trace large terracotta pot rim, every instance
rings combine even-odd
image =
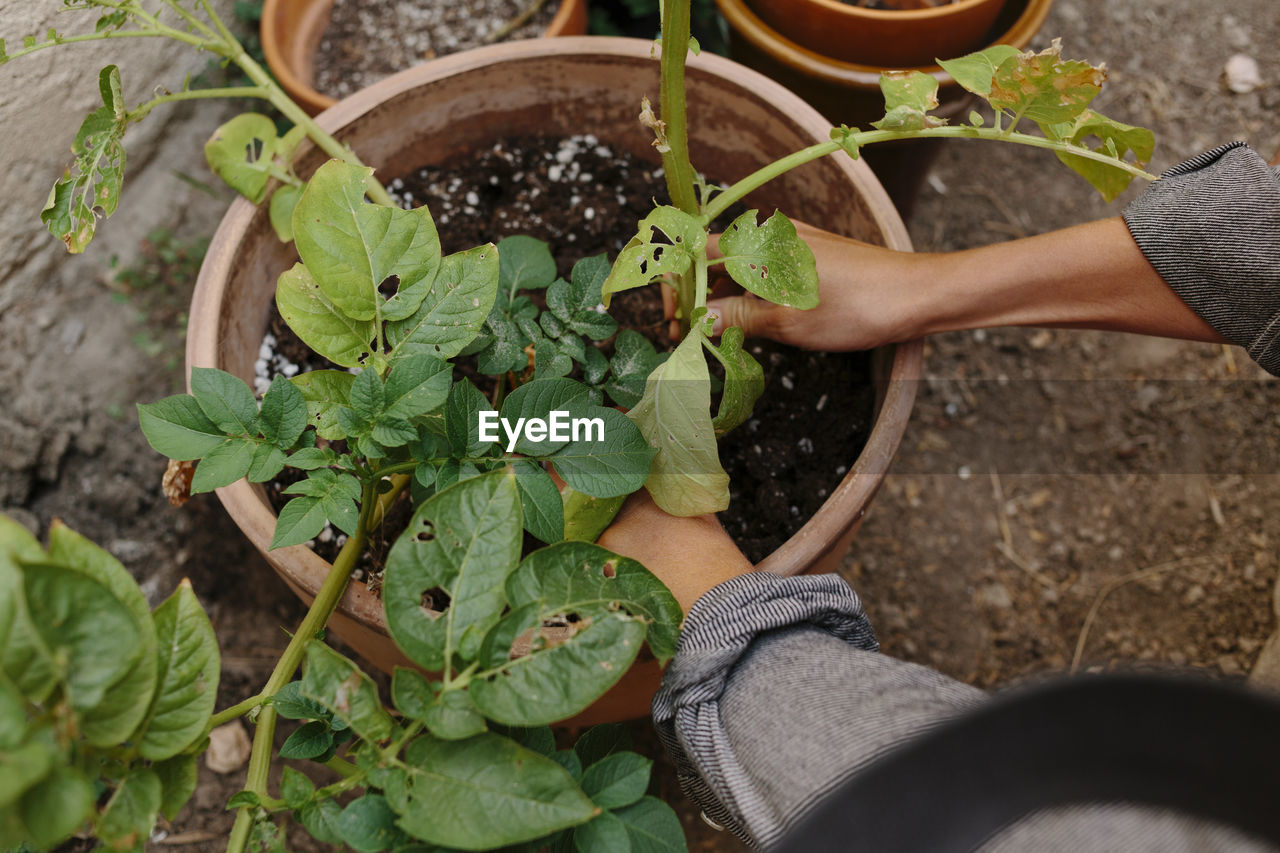
[[[286,44],[297,39],[315,37],[311,32],[284,31],[276,25],[280,14],[278,9],[285,0],[265,0],[260,20],[260,41],[268,66],[288,93],[313,115],[333,105],[337,99],[314,88],[312,81],[307,80],[296,65],[299,49],[286,50]],[[560,0],[560,4],[542,37],[553,37],[568,33],[585,33],[586,13],[585,0]],[[335,0],[312,0],[313,5],[326,2],[330,8]]]
[[[715,0],[717,6],[730,25],[735,35],[740,35],[784,65],[809,76],[830,83],[877,90],[883,68],[833,59],[806,48],[769,27],[743,0]],[[989,44],[1011,44],[1018,46],[1026,45],[1042,25],[1048,14],[1052,0],[1027,0],[1025,9],[1013,25]],[[942,86],[955,85],[953,78],[939,66],[935,64],[905,69],[931,74]],[[824,5],[835,0],[809,0]],[[902,12],[888,14],[908,14]]]
[[[883,478],[908,420],[921,370],[922,341],[914,341],[894,346],[890,380],[866,446],[833,494],[795,536],[757,566],[784,575],[801,573],[842,544],[849,527],[857,522]],[[400,93],[474,69],[509,60],[527,60],[575,53],[629,61],[650,59],[651,41],[608,37],[565,37],[488,46],[456,54],[395,74],[337,104],[319,116],[318,123],[330,132],[338,131]],[[246,199],[235,200],[219,227],[197,281],[190,314],[193,319],[187,347],[188,372],[192,366],[218,366],[223,322],[219,308],[225,297],[237,251],[257,212]],[[793,122],[816,139],[825,138],[831,125],[814,110],[774,81],[727,59],[707,54],[690,59],[690,74],[706,72],[782,108]],[[276,520],[262,487],[242,480],[218,490],[219,498],[242,531],[262,549],[272,538]],[[865,192],[874,223],[891,249],[911,251],[910,237],[885,192],[862,160],[838,162],[851,184]],[[291,560],[272,561],[290,584],[305,597],[315,596],[330,566],[306,546],[294,546],[274,553],[290,552],[298,566],[283,566]],[[385,632],[385,619],[380,598],[361,584],[350,584],[339,611]]]

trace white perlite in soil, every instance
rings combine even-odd
[[[466,0],[462,2],[443,2],[439,0],[336,0],[316,57],[315,82],[317,89],[339,99],[394,73],[436,57],[491,43],[530,7],[530,0]],[[546,30],[559,4],[558,0],[544,0],[523,24],[498,37],[503,41],[538,37]]]

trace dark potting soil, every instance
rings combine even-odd
[[[662,169],[610,149],[591,136],[507,140],[446,166],[427,166],[391,180],[387,188],[403,207],[429,206],[448,254],[517,233],[547,240],[561,276],[568,276],[575,261],[604,252],[612,259],[635,233],[636,224],[651,208],[652,198],[665,199]],[[750,420],[720,441],[720,456],[731,483],[731,506],[719,515],[723,524],[753,563],[762,560],[800,529],[839,484],[865,443],[872,423],[874,398],[867,355],[808,352],[762,340],[747,345],[764,369],[766,388]],[[667,334],[658,288],[648,286],[616,295],[610,309],[621,326],[640,331],[662,351],[676,344]],[[316,359],[275,314],[273,306],[271,326],[258,362],[259,385],[265,388],[274,373],[333,367]],[[331,560],[344,538],[330,531],[313,544],[318,554]],[[386,554],[376,550],[363,567],[373,582]],[[268,490],[278,511],[288,497],[279,493],[283,486]]]
[[[315,58],[315,83],[317,90],[340,99],[389,75],[440,56],[498,41],[539,37],[544,32],[557,11],[558,2],[543,0],[525,17],[532,5],[529,0],[467,0],[463,2],[422,2],[418,0],[335,0],[329,21]]]

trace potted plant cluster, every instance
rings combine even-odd
[[[113,65],[100,74],[102,106],[88,116],[74,142],[75,163],[57,183],[42,218],[71,251],[82,251],[119,199],[126,127],[165,102],[223,95],[263,97],[297,125],[282,137],[267,118],[248,113],[225,124],[205,147],[211,169],[242,195],[213,241],[192,314],[190,392],[139,406],[140,425],[153,447],[174,460],[165,484],[175,495],[214,490],[311,607],[260,693],[214,713],[218,659],[210,627],[188,587],[150,614],[136,585],[110,555],[56,525],[46,549],[13,523],[0,522],[0,638],[5,638],[0,709],[0,843],[47,847],[85,830],[117,849],[141,849],[158,815],[173,815],[194,789],[194,764],[213,726],[244,716],[256,726],[245,789],[228,804],[238,813],[227,849],[279,849],[277,819],[291,815],[319,840],[363,850],[683,848],[678,819],[647,793],[650,762],[623,749],[613,728],[589,729],[572,749],[558,749],[548,725],[584,713],[622,680],[647,644],[653,671],[674,653],[681,608],[645,566],[593,544],[627,495],[643,486],[667,512],[689,515],[722,510],[730,488],[717,456],[716,437],[744,424],[765,389],[760,366],[734,328],[712,341],[706,303],[713,266],[761,297],[801,308],[818,308],[815,262],[785,214],[743,210],[725,228],[714,260],[706,240],[718,217],[746,197],[779,208],[809,192],[805,217],[905,249],[903,231],[857,159],[864,146],[905,138],[978,138],[1047,148],[1111,198],[1137,175],[1153,144],[1149,132],[1112,121],[1087,108],[1105,75],[1087,64],[1001,46],[948,63],[947,71],[994,107],[997,121],[946,126],[933,115],[937,82],[923,73],[885,75],[885,116],[866,131],[841,125],[815,135],[813,114],[776,119],[781,89],[752,76],[732,87],[724,60],[688,61],[688,3],[667,2],[660,62],[645,43],[574,40],[488,49],[394,77],[314,121],[251,60],[205,1],[165,0],[162,17],[133,0],[74,0],[97,16],[93,33],[29,38],[4,61],[64,42],[164,35],[238,64],[252,86],[166,93],[130,109]],[[492,134],[492,124],[537,123],[614,116],[641,66],[653,70],[661,104],[643,103],[635,150],[660,154],[671,203],[653,208],[615,260],[584,257],[561,279],[545,247],[524,237],[445,254],[430,210],[399,208],[359,158],[430,157]],[[660,280],[672,281],[682,338],[667,355],[620,331],[600,303]],[[305,344],[332,367],[272,379],[259,400],[246,382],[271,306]],[[288,768],[277,793],[267,787],[278,718],[301,720],[280,754],[322,763],[340,778],[321,787]],[[349,580],[373,533],[405,506],[376,594]],[[812,567],[857,522],[855,513],[800,530],[789,571]],[[839,487],[834,515],[870,495],[898,436],[891,435]],[[327,626],[393,671],[389,708],[362,669],[322,641]],[[586,79],[595,87],[531,104],[518,79],[545,90],[554,78]],[[346,538],[330,566],[302,545],[329,527]],[[733,183],[716,187],[694,172],[693,159],[717,153]],[[292,474],[278,519],[253,484]],[[911,393],[889,386],[880,407],[905,419]],[[726,121],[705,137],[688,133],[688,115]],[[918,344],[893,354],[897,370],[918,369]],[[796,150],[759,162],[763,139]],[[720,87],[732,95],[720,106],[708,94]]]

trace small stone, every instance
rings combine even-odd
[[[982,603],[988,607],[999,610],[1006,610],[1012,608],[1013,602],[1007,588],[1002,583],[996,582],[983,587],[980,593]]]
[[[1238,94],[1247,94],[1260,88],[1264,85],[1256,59],[1244,54],[1236,54],[1228,59],[1224,69],[1227,88],[1232,92]]]
[[[205,755],[206,763],[210,770],[222,774],[233,772],[243,766],[248,760],[252,748],[251,743],[240,721],[236,720],[211,730],[209,746]]]
[[[1217,660],[1217,665],[1223,674],[1230,676],[1242,674],[1243,670],[1235,658],[1229,655],[1222,655]]]
[[[1202,586],[1197,584],[1190,588],[1183,597],[1183,606],[1192,606],[1203,600],[1206,596],[1206,592]]]

